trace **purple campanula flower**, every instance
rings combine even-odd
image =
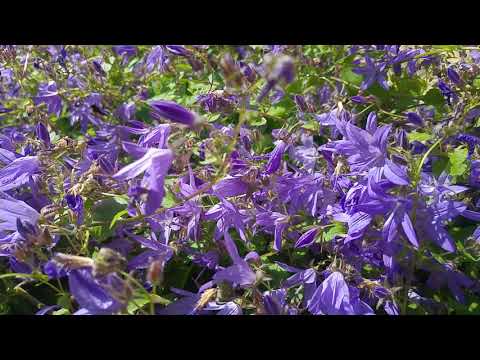
[[[286,289],[279,289],[277,290],[266,291],[263,295],[263,306],[267,315],[296,315],[297,311],[295,308],[288,306],[286,296]]]
[[[69,208],[76,214],[77,218],[77,225],[79,225],[83,224],[84,216],[84,203],[82,197],[79,195],[65,195],[65,200]]]
[[[224,281],[231,283],[235,285],[244,287],[252,285],[256,280],[256,275],[251,269],[247,262],[239,256],[238,251],[233,241],[226,230],[224,233],[225,246],[234,264],[217,272],[213,277],[214,282],[217,283]]]
[[[39,85],[38,94],[33,99],[36,105],[43,103],[47,104],[48,112],[51,114],[55,114],[59,116],[61,111],[62,105],[62,99],[58,94],[57,85],[53,80],[48,83],[44,83]]]
[[[126,302],[119,295],[126,291],[125,285],[121,279],[114,274],[108,275],[102,279],[95,279],[91,269],[85,268],[70,270],[69,277],[69,288],[71,293],[81,308],[88,310],[89,313],[101,315],[118,313],[126,306]]]
[[[292,59],[288,56],[284,55],[277,58],[267,58],[267,62],[274,62],[273,67],[267,75],[267,83],[265,84],[257,98],[257,102],[261,102],[270,91],[279,83],[288,84],[294,81],[295,73],[295,66]]]
[[[116,114],[119,118],[126,122],[134,119],[136,111],[136,107],[134,103],[124,103],[117,108]]]
[[[219,256],[218,252],[214,250],[211,250],[204,254],[201,254],[197,253],[193,255],[193,262],[201,266],[203,266],[213,270],[218,266],[219,262]]]
[[[470,156],[472,155],[474,151],[476,146],[480,145],[480,138],[476,136],[467,134],[459,134],[454,138],[458,141],[467,143],[468,149],[468,155]]]
[[[289,217],[280,213],[276,212],[262,212],[257,214],[256,219],[256,224],[264,228],[264,230],[268,231],[274,234],[274,243],[273,247],[276,251],[280,251],[282,247],[282,239],[284,231],[288,228],[289,224]]]
[[[362,96],[354,96],[350,98],[350,100],[356,103],[361,104],[367,104],[369,102],[367,98]]]
[[[223,197],[239,196],[247,193],[248,189],[249,189],[248,184],[243,181],[240,177],[234,177],[230,176],[221,180],[214,185],[213,188],[214,193]]]
[[[164,118],[174,122],[180,123],[191,127],[197,124],[200,120],[198,115],[188,110],[174,102],[170,101],[156,100],[149,103],[151,111],[150,113],[153,118],[158,120]]]
[[[287,147],[287,143],[283,140],[279,140],[276,145],[274,149],[271,153],[268,161],[265,167],[265,173],[267,174],[271,174],[277,171],[280,167],[282,159],[283,156]]]
[[[459,74],[451,67],[448,67],[447,71],[447,75],[450,80],[455,84],[458,85],[461,83],[461,79]]]
[[[307,231],[299,238],[295,244],[294,248],[299,248],[308,246],[312,245],[319,231],[319,227],[315,227]]]
[[[27,183],[30,177],[40,169],[40,164],[38,158],[35,156],[25,156],[16,159],[0,170],[0,191],[5,191],[17,188]]]
[[[157,208],[161,206],[164,194],[164,190],[163,186],[164,182],[164,178],[170,167],[173,158],[173,154],[171,150],[167,149],[143,148],[145,151],[143,157],[124,167],[113,176],[114,179],[119,180],[127,180],[132,179],[145,172],[145,175],[142,181],[143,187],[148,191],[147,200],[144,205],[145,214],[152,214]]]
[[[221,112],[230,112],[238,102],[237,98],[233,95],[226,95],[220,92],[211,92],[213,93],[203,94],[198,96],[196,101],[202,106],[204,110],[212,113]]]
[[[471,171],[469,180],[469,184],[474,187],[479,188],[480,188],[480,160],[475,160],[471,162]]]
[[[314,294],[308,306],[308,310],[313,314],[318,315],[373,315],[374,313],[372,309],[365,303],[359,299],[357,294],[346,283],[342,274],[338,272],[334,272],[329,275],[317,289]]]
[[[146,269],[154,261],[159,261],[161,265],[162,270],[167,262],[170,260],[173,255],[173,251],[170,247],[163,243],[157,240],[157,238],[152,231],[151,239],[136,235],[131,235],[131,238],[138,242],[147,250],[138,255],[129,261],[128,266],[128,270],[139,269]]]
[[[453,100],[457,99],[457,95],[456,94],[444,81],[440,80],[439,80],[438,84],[438,88],[439,88],[443,96],[447,99],[447,102],[450,106]]]
[[[424,126],[424,121],[417,113],[413,112],[409,112],[405,115],[407,115],[407,118],[410,123],[420,126]]]
[[[50,136],[47,128],[43,123],[39,122],[36,127],[36,132],[37,138],[43,142],[46,146],[49,146],[50,144]]]
[[[362,91],[367,89],[376,82],[380,84],[385,90],[389,90],[389,86],[386,80],[386,64],[380,63],[375,63],[367,54],[365,57],[365,66],[361,67],[357,67],[353,69],[353,72],[364,76],[364,80],[361,85]]]
[[[296,104],[298,109],[302,112],[306,112],[308,109],[308,107],[304,97],[300,95],[295,95],[294,98],[294,100]]]
[[[8,230],[13,231],[17,231],[17,221],[19,220],[33,225],[37,224],[40,214],[34,209],[24,202],[16,199],[1,191],[0,192],[0,231],[4,231]]]
[[[132,57],[132,56],[136,55],[137,51],[137,47],[136,46],[128,45],[116,45],[118,46],[113,46],[112,49],[118,56],[121,56],[128,60],[128,58]]]
[[[151,72],[156,68],[159,72],[163,72],[167,71],[170,61],[168,55],[165,51],[163,46],[155,46],[149,53],[145,58],[144,62],[147,73]]]
[[[181,45],[166,45],[165,48],[170,52],[173,54],[180,56],[187,57],[191,55],[191,52]]]
[[[371,134],[365,130],[359,128],[349,122],[345,123],[339,120],[337,126],[344,137],[344,140],[335,141],[331,143],[331,147],[335,151],[348,157],[348,162],[353,171],[362,171],[375,166],[384,166],[387,156],[387,147],[388,135],[391,129],[391,125],[389,125],[377,128],[373,134]],[[323,148],[328,149],[328,147]]]

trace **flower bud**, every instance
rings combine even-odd
[[[151,284],[160,285],[163,281],[163,265],[162,261],[158,260],[154,260],[150,265],[148,269],[147,275],[147,279]]]
[[[171,121],[183,124],[192,127],[200,122],[200,119],[198,115],[188,110],[174,102],[161,100],[157,100],[149,103],[151,111],[150,113],[153,118],[158,120],[162,118],[165,118]]]
[[[461,83],[461,79],[459,74],[451,67],[450,66],[447,70],[447,75],[450,80],[455,84],[458,85]]]

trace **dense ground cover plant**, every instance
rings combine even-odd
[[[192,46],[170,45],[144,46],[2,46],[0,50],[0,314],[175,314],[187,315],[289,314],[340,315],[401,314],[475,314],[480,312],[480,214],[479,210],[480,168],[480,52],[469,46],[308,46]]]

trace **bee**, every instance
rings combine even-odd
[[[207,305],[210,300],[216,296],[217,290],[218,289],[212,288],[210,289],[208,289],[203,292],[199,300],[196,305],[194,310],[197,311],[202,309]]]
[[[68,268],[69,269],[76,269],[84,267],[88,267],[93,268],[94,262],[91,258],[79,256],[72,255],[61,253],[57,253],[53,258],[54,261],[59,264]]]
[[[61,208],[57,205],[52,205],[52,204],[44,207],[40,210],[40,214],[43,219],[48,219],[53,217],[57,214],[55,213]]]
[[[68,137],[65,137],[61,139],[55,144],[55,149],[59,150],[62,149],[67,149],[75,147],[76,143],[76,141]]]

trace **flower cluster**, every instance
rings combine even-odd
[[[459,46],[236,46],[176,45],[56,46],[1,46],[0,71],[0,313],[100,315],[114,314],[189,315],[284,315],[467,314],[480,312],[480,117],[480,69],[477,64],[479,48]]]

